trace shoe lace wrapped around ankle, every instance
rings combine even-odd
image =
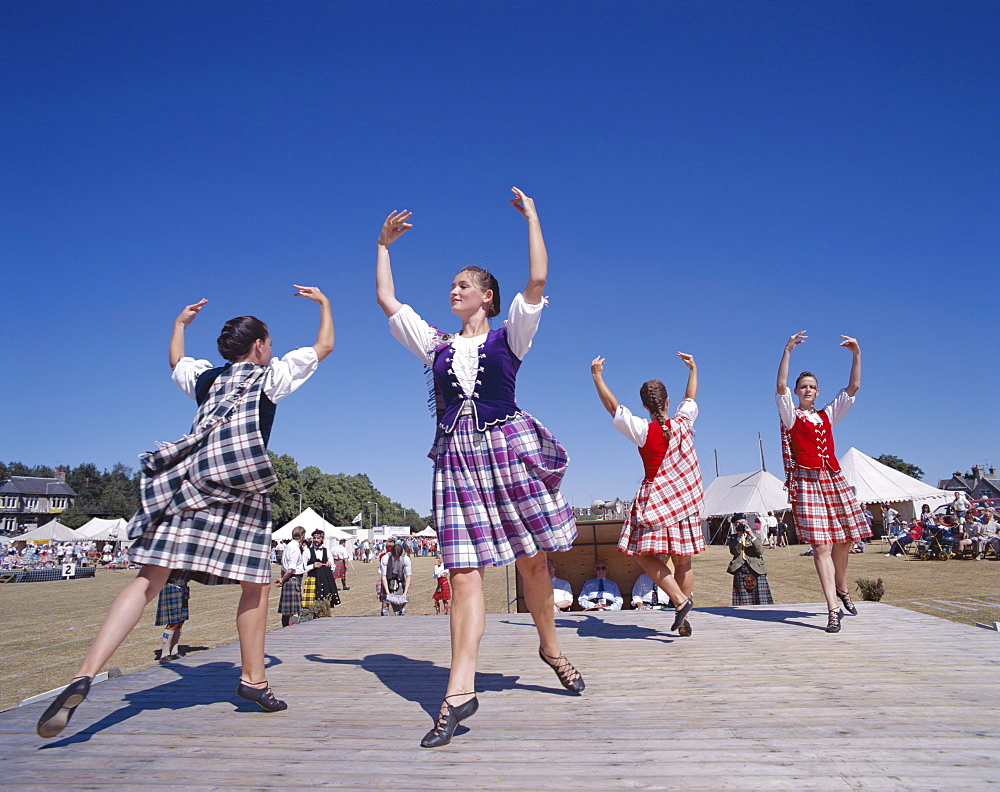
[[[551,662],[554,659],[545,654],[545,661],[550,665],[561,680],[568,684],[573,684],[580,676],[579,672],[568,659],[564,654],[554,658],[555,662]]]

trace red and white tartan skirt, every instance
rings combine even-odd
[[[857,499],[841,473],[837,471],[796,468],[794,472],[794,495],[792,501],[792,508],[796,532],[800,540],[812,544],[829,544],[860,541],[872,535]]]
[[[451,599],[451,592],[449,579],[446,575],[441,577],[437,578],[437,587],[432,597],[433,600],[442,601],[447,601]]]
[[[644,480],[622,529],[618,547],[619,552],[632,556],[653,554],[658,555],[693,556],[706,549],[701,525],[700,516],[682,518],[676,522],[644,525],[638,516],[649,512],[652,483]]]

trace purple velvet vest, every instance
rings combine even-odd
[[[465,395],[451,366],[455,352],[450,343],[435,348],[433,366],[434,382],[439,428],[448,433],[453,431],[460,412],[467,401],[471,402],[475,426],[480,431],[484,431],[490,426],[505,422],[520,414],[515,395],[516,374],[521,362],[508,346],[506,326],[490,331],[484,343],[479,346],[479,365],[475,387],[471,396]]]

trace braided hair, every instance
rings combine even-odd
[[[664,384],[658,380],[649,380],[640,387],[640,398],[643,405],[661,426],[665,442],[669,443],[672,433],[665,412],[668,395]]]
[[[488,290],[492,290],[493,294],[493,298],[487,313],[488,319],[497,316],[500,312],[501,303],[499,286],[497,280],[489,271],[477,266],[470,266],[463,268],[462,272],[468,272],[472,274],[472,278],[478,288],[484,291]]]

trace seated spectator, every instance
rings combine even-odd
[[[579,596],[578,601],[583,610],[611,610],[616,611],[621,610],[623,599],[618,586],[611,580],[607,578],[607,564],[600,560],[595,566],[595,573],[597,577],[586,582]]]
[[[973,526],[969,523],[960,521],[954,531],[954,538],[957,540],[954,548],[954,555],[960,557],[964,555],[966,551],[971,551],[975,557],[976,538],[978,538],[978,530],[977,528],[975,539],[972,534]]]
[[[885,557],[894,556],[905,556],[906,552],[906,547],[913,542],[920,539],[923,534],[923,528],[921,524],[918,520],[914,519],[911,523],[906,533],[899,536],[891,542],[889,549]]]
[[[643,573],[636,581],[632,589],[632,608],[643,610],[649,609],[658,610],[666,610],[672,607],[669,597],[656,586],[648,574]]]
[[[573,595],[570,584],[567,581],[557,578],[555,574],[555,565],[552,560],[548,560],[547,564],[549,573],[553,587],[555,612],[566,612],[571,608],[573,601]]]
[[[984,559],[988,550],[992,549],[997,557],[1000,558],[1000,526],[997,521],[995,512],[991,509],[987,509],[984,514],[984,521],[980,526],[980,538],[982,550],[979,558]]]
[[[852,544],[849,552],[853,554],[864,553],[865,551],[865,544],[863,541],[859,541]]]

